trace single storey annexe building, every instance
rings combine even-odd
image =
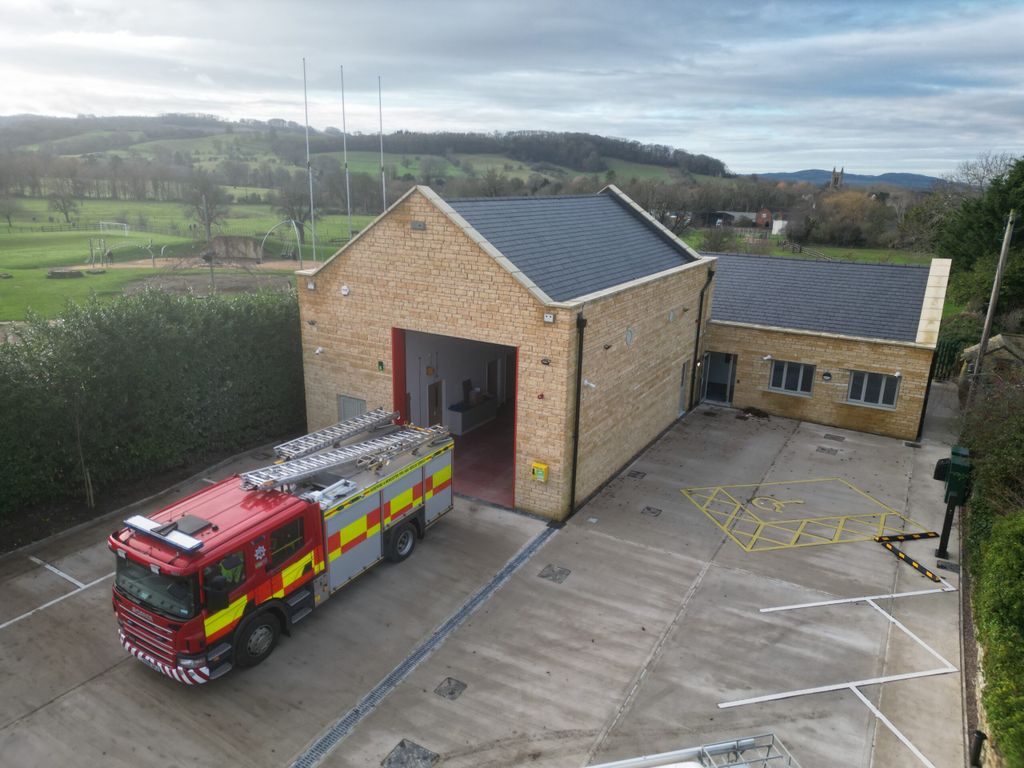
[[[930,266],[914,266],[808,260],[735,254],[717,254],[714,300],[708,334],[700,399],[807,421],[914,441],[919,436],[951,262],[947,259],[932,259]]]
[[[715,395],[714,383],[701,372],[718,361],[706,354],[720,350],[747,358],[749,348],[710,347],[719,259],[690,249],[613,185],[595,195],[444,200],[428,187],[414,187],[323,265],[299,272],[300,313],[309,428],[319,428],[371,408],[388,406],[417,425],[445,424],[456,437],[455,491],[558,520],[596,491],[699,400]],[[901,393],[926,385],[928,365],[903,363],[904,345],[891,345],[885,366],[906,370]],[[900,404],[922,401],[901,395]],[[919,356],[931,360],[924,344]]]

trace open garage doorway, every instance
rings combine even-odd
[[[474,340],[393,328],[395,409],[400,411],[404,419],[420,426],[444,425],[455,438],[455,460],[453,484],[456,493],[510,508],[514,508],[516,396],[516,348]]]
[[[703,368],[701,400],[710,401],[730,405],[732,401],[735,377],[736,356],[728,353],[714,352],[707,352],[704,356],[704,364]]]

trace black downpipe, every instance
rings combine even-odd
[[[576,487],[578,468],[579,438],[583,373],[584,330],[587,325],[587,319],[580,313],[576,317],[577,337],[577,360],[575,406],[573,438],[569,512],[567,519],[575,514],[576,496]]]
[[[933,350],[933,354],[928,376],[927,384],[917,431],[915,442],[919,442],[922,436],[929,399],[937,364],[937,350]]]
[[[691,387],[688,411],[694,407],[696,394],[695,389],[696,372],[699,365],[698,357],[701,337],[702,327],[703,309],[706,291],[710,285],[715,274],[715,269],[709,269],[707,275],[707,280],[700,293],[698,312],[696,323],[697,327],[695,341],[693,360],[693,364],[691,368]]]

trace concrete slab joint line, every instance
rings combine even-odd
[[[490,581],[472,595],[447,619],[357,703],[355,707],[333,723],[319,736],[291,763],[291,768],[313,768],[321,763],[355,728],[370,713],[421,663],[427,658],[468,618],[519,570],[560,529],[548,527],[543,529],[495,574]],[[410,763],[412,767],[434,763]],[[402,763],[390,763],[395,766],[407,765]]]
[[[820,601],[809,603],[760,609],[761,613],[786,611],[838,605],[848,603],[864,602],[883,616],[886,620],[943,665],[939,668],[924,671],[891,675],[783,692],[718,704],[719,709],[725,709],[821,693],[849,690],[894,734],[921,763],[929,768],[935,768],[934,764],[876,707],[860,692],[860,687],[955,673],[959,671],[956,667],[890,613],[879,606],[876,600],[946,593],[956,591],[955,587],[942,580],[943,587],[936,589]]]

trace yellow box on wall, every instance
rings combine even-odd
[[[548,466],[546,463],[533,462],[531,472],[534,480],[541,482],[547,482],[548,476]]]

